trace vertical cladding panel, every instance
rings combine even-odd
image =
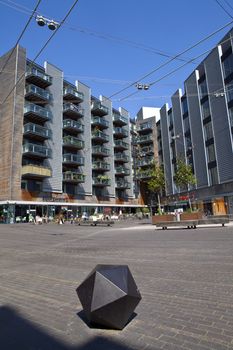
[[[171,99],[172,101],[173,120],[174,124],[174,135],[179,137],[176,141],[176,156],[179,158],[183,158],[185,155],[184,143],[183,136],[183,126],[182,119],[181,100],[181,94],[180,90],[177,90]]]
[[[222,74],[220,58],[218,48],[215,48],[207,58],[205,62],[206,77],[209,91],[209,97],[212,120],[213,129],[215,144],[217,165],[220,179],[220,183],[232,180],[233,178],[233,165],[232,142],[231,129],[229,124],[227,108],[226,96],[222,97],[216,97],[214,93],[217,91],[224,91],[223,78]]]
[[[46,73],[53,77],[53,83],[48,89],[52,96],[52,101],[48,107],[52,113],[52,119],[48,126],[52,131],[52,139],[47,141],[46,146],[52,149],[52,157],[47,160],[48,164],[52,170],[52,177],[44,180],[43,187],[43,191],[62,193],[62,129],[63,107],[63,74],[61,70],[50,64],[46,63]]]
[[[0,199],[12,199],[16,200],[20,199],[21,193],[21,173],[22,151],[22,139],[23,117],[24,95],[25,78],[24,77],[26,62],[26,54],[25,50],[18,46],[14,50],[6,66],[0,76],[0,95],[1,101],[6,100],[1,107],[0,124],[0,146],[1,150],[0,155],[0,170],[1,174],[0,185]],[[2,68],[11,53],[11,51],[0,58],[0,65]],[[10,93],[9,97],[6,96]]]
[[[106,175],[110,177],[111,185],[107,187],[105,187],[106,195],[108,197],[115,197],[115,181],[114,160],[114,150],[113,129],[113,124],[112,119],[113,121],[112,110],[112,102],[107,98],[103,96],[100,96],[100,99],[103,105],[107,107],[109,112],[107,113],[109,114],[104,117],[109,121],[109,127],[103,131],[103,132],[109,136],[109,142],[104,144],[104,147],[108,148],[110,153],[110,157],[106,157],[106,161],[110,164],[110,171],[106,173],[108,174]]]
[[[92,155],[91,148],[92,150],[91,143],[91,103],[90,105],[91,95],[90,88],[83,84],[78,81],[76,84],[78,91],[84,94],[84,98],[83,103],[82,101],[80,105],[84,112],[84,116],[79,121],[84,124],[84,133],[80,134],[79,138],[82,138],[85,144],[84,149],[80,151],[80,155],[84,157],[84,165],[82,168],[82,170],[85,175],[85,182],[78,186],[78,194],[83,195],[92,195]]]
[[[163,151],[164,167],[165,173],[166,189],[167,195],[173,194],[173,187],[172,170],[171,166],[170,147],[169,139],[168,124],[168,116],[167,112],[168,108],[167,104],[161,108],[161,132],[163,143]]]
[[[193,146],[193,150],[194,166],[195,174],[197,181],[197,188],[208,186],[208,178],[206,160],[205,151],[205,147],[202,128],[202,121],[200,107],[198,92],[197,73],[195,70],[191,75],[186,81],[185,84],[187,96],[187,100],[189,113],[191,134]]]
[[[125,178],[126,181],[130,183],[131,188],[126,190],[127,196],[132,198],[133,196],[133,178],[132,169],[133,165],[131,159],[132,158],[131,154],[131,150],[130,131],[130,126],[129,115],[128,111],[122,108],[119,109],[119,110],[122,116],[123,116],[128,119],[128,124],[122,128],[125,128],[123,129],[127,130],[128,134],[127,138],[125,138],[124,137],[123,142],[127,142],[129,145],[129,149],[125,151],[125,153],[129,158],[129,163],[126,163],[125,165],[130,171],[130,175],[126,177]]]

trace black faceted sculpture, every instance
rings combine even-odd
[[[134,310],[141,299],[140,293],[129,269],[127,265],[97,265],[90,273],[87,277],[76,290],[88,321],[94,324],[114,329],[123,329],[133,314]]]

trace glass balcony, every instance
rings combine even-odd
[[[107,142],[109,141],[109,136],[101,131],[97,130],[98,131],[93,130],[92,133],[92,139],[96,141]]]
[[[63,172],[63,182],[67,182],[80,183],[84,183],[85,181],[85,176],[84,174],[75,172],[67,171],[68,172]]]
[[[36,121],[37,120],[43,122],[48,121],[52,119],[52,112],[45,108],[32,103],[26,103],[24,107],[24,116],[34,120]]]
[[[67,116],[76,118],[79,117],[83,117],[84,115],[84,109],[80,108],[79,106],[72,103],[64,103],[63,106],[63,114],[67,115]]]
[[[118,175],[126,176],[130,174],[130,170],[127,168],[120,166],[122,167],[116,167],[115,170],[115,175],[117,175],[120,176]]]
[[[115,124],[122,125],[120,126],[127,125],[128,123],[128,119],[125,117],[119,114],[113,113],[113,120]]]
[[[129,144],[121,140],[114,140],[114,147],[118,149],[124,150],[128,150],[129,148]]]
[[[121,138],[126,137],[128,136],[128,131],[121,127],[116,127],[113,129],[114,135],[114,136],[123,137]]]
[[[151,178],[151,172],[149,171],[144,171],[142,172],[141,172],[137,174],[136,175],[136,179],[140,180],[141,179],[146,179]]]
[[[50,86],[52,83],[52,77],[34,67],[27,67],[26,75],[26,79],[27,81],[35,84],[38,85],[43,88]]]
[[[104,106],[100,101],[93,101],[91,107],[92,113],[95,115],[103,116],[108,114],[109,112],[109,111],[108,107]]]
[[[63,90],[63,97],[65,100],[69,100],[75,103],[79,103],[83,101],[84,99],[84,94],[80,92],[76,89],[71,87],[65,87]]]
[[[147,135],[144,135],[137,138],[136,141],[138,143],[144,143],[153,142],[153,135],[151,134]]]
[[[23,145],[23,151],[22,149],[23,155],[39,157],[46,158],[50,158],[52,154],[52,150],[44,146],[30,143],[28,143]]]
[[[52,94],[51,94],[47,91],[46,90],[32,84],[30,84],[26,86],[25,93],[25,98],[26,98],[31,101],[36,101],[39,103],[49,102],[52,98]]]
[[[65,129],[72,132],[83,132],[84,130],[84,125],[72,119],[66,119],[64,120],[63,121],[63,129]]]
[[[146,122],[148,123],[144,123],[137,126],[137,130],[138,132],[148,130],[152,130],[153,126],[152,127],[152,123]]]
[[[146,147],[142,147],[140,151],[141,151],[141,153],[147,154],[154,153],[154,149],[153,146],[144,146]]]
[[[125,181],[116,181],[116,188],[119,189],[129,189],[131,187],[129,182]]]
[[[102,177],[94,177],[92,180],[93,186],[100,186],[98,187],[110,186],[111,184],[111,180],[108,178],[104,178],[104,176]]]
[[[75,154],[67,153],[68,154],[63,154],[63,163],[71,165],[84,165],[84,157],[79,156]]]
[[[96,117],[92,117],[91,124],[94,126],[99,126],[103,128],[108,128],[109,126],[109,122],[105,120],[104,119],[97,116]]]
[[[93,146],[92,149],[92,154],[98,156],[109,156],[110,152],[111,151],[107,148],[102,146],[96,145],[98,146]]]
[[[63,146],[77,149],[83,149],[84,147],[84,141],[81,140],[75,137],[68,135],[70,136],[67,136],[63,137]]]
[[[124,162],[129,162],[129,156],[126,155],[122,153],[117,153],[113,156],[115,157],[115,161]]]
[[[24,136],[27,135],[28,135],[37,139],[41,140],[51,138],[52,133],[50,129],[46,128],[36,124],[30,123],[28,123],[24,125]]]
[[[93,162],[92,165],[92,169],[95,170],[99,170],[104,171],[102,170],[106,171],[110,170],[110,164],[106,162],[103,162],[99,161],[97,162]]]
[[[25,178],[29,177],[40,178],[45,178],[50,177],[52,176],[52,172],[50,168],[46,167],[41,165],[42,166],[31,164],[26,165],[22,166],[21,172],[21,176]]]
[[[137,166],[141,167],[142,166],[147,166],[152,164],[154,160],[154,158],[152,157],[148,158],[146,158],[141,160],[137,162]]]

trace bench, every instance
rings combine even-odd
[[[184,220],[182,221],[170,221],[158,222],[156,223],[156,227],[162,227],[163,230],[167,229],[169,227],[181,227],[183,226],[188,228],[189,229],[193,228],[195,229],[198,223],[198,220]]]
[[[97,226],[101,225],[105,225],[110,226],[114,224],[114,221],[106,220],[99,220],[95,221],[91,220],[79,220],[81,221],[77,221],[76,224],[80,226],[83,225]]]

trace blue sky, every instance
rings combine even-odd
[[[153,0],[79,0],[66,23],[62,26],[38,59],[37,63],[43,65],[43,61],[48,61],[63,70],[67,80],[73,83],[77,79],[83,82],[92,88],[92,94],[97,97],[101,94],[108,97],[136,81],[146,84],[155,81],[175,68],[181,66],[184,62],[176,60],[142,81],[138,79],[170,59],[155,53],[159,52],[174,56],[233,20],[229,15],[222,10],[215,0],[165,0],[161,1]],[[174,74],[153,85],[149,90],[138,92],[134,86],[113,97],[113,106],[117,108],[121,106],[127,109],[133,118],[141,106],[160,107],[166,102],[170,103],[170,97],[179,87],[183,88],[183,82],[202,59],[197,59],[194,63],[188,64]],[[1,37],[0,54],[4,53],[14,45],[25,25],[38,0],[0,0],[0,29]],[[47,28],[38,26],[34,19],[24,35],[20,43],[27,51],[28,58],[33,59],[52,33]],[[37,13],[60,22],[75,0],[42,0]],[[233,25],[230,25],[212,38],[184,55],[183,59],[191,59],[212,48]],[[233,0],[218,0],[232,16],[233,16]],[[137,91],[136,94],[125,100],[127,96]]]

